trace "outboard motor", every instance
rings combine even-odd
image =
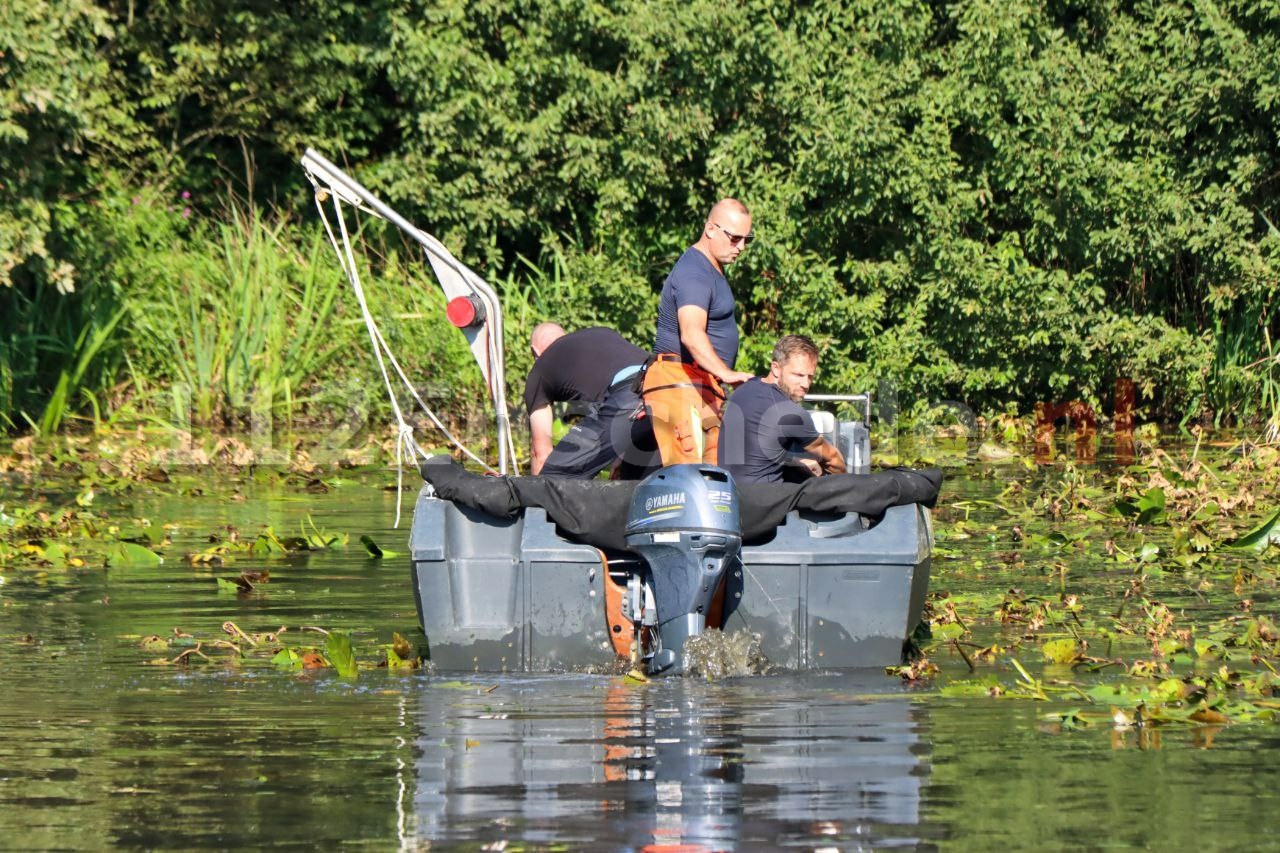
[[[705,464],[682,464],[661,468],[642,481],[634,491],[625,531],[628,547],[645,559],[655,607],[659,646],[649,663],[650,674],[677,674],[683,670],[683,651],[685,639],[703,633],[709,608],[728,567],[737,559],[742,542],[738,494],[732,477],[725,470]]]

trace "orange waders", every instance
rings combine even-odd
[[[701,463],[718,464],[718,444],[721,414],[726,395],[718,379],[694,364],[682,363],[677,354],[658,354],[645,373],[643,385],[643,397],[650,417],[663,465],[686,463]]]

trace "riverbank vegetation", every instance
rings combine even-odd
[[[953,399],[980,413],[1029,412],[1036,401],[1082,399],[1106,415],[1115,378],[1135,380],[1140,420],[1280,425],[1276,293],[1280,291],[1280,11],[1270,3],[944,2],[784,4],[754,0],[733,7],[705,0],[677,5],[378,1],[358,5],[161,1],[145,4],[72,0],[15,8],[0,47],[0,427],[48,434],[85,422],[249,427],[266,419],[340,423],[354,408],[383,406],[363,326],[325,241],[297,158],[308,144],[330,156],[501,288],[509,306],[512,399],[528,363],[524,343],[531,324],[552,317],[572,327],[602,322],[647,346],[661,280],[715,198],[732,193],[752,206],[758,239],[731,272],[745,332],[744,366],[759,372],[778,333],[807,332],[823,344],[823,384],[831,390],[890,389],[907,413]],[[464,422],[479,400],[479,378],[418,256],[373,224],[361,235],[382,325],[416,381],[434,389],[446,415]]]

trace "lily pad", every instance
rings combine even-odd
[[[964,627],[957,623],[950,623],[948,624],[933,626],[931,629],[933,638],[940,641],[948,641],[957,639],[964,635],[965,631]]]
[[[1138,705],[1143,699],[1125,686],[1117,683],[1108,683],[1095,685],[1084,692],[1088,698],[1096,704],[1103,705],[1109,705],[1130,707]]]
[[[1138,515],[1137,521],[1141,524],[1147,524],[1163,520],[1165,514],[1166,500],[1165,492],[1162,488],[1156,487],[1147,491],[1137,503]]]
[[[106,551],[106,564],[113,567],[126,566],[142,566],[149,567],[161,565],[162,558],[152,550],[141,545],[129,542],[118,542],[111,545]]]
[[[1046,642],[1041,649],[1046,661],[1065,665],[1073,662],[1079,657],[1079,646],[1073,638],[1061,638]]]
[[[284,553],[288,550],[271,528],[267,527],[258,535],[250,549],[252,553],[258,555],[277,554]]]
[[[56,568],[65,568],[68,564],[68,554],[62,545],[57,542],[49,542],[43,549],[42,558]]]
[[[939,691],[940,695],[951,697],[979,697],[990,696],[994,690],[999,689],[999,683],[995,676],[989,676],[981,679],[972,679],[954,680],[942,686]]]
[[[243,591],[241,587],[231,579],[220,577],[215,578],[219,593],[238,593]]]

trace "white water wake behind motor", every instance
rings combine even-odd
[[[708,613],[727,569],[738,560],[742,542],[738,493],[732,477],[725,470],[706,464],[683,464],[665,467],[645,478],[634,490],[625,531],[628,547],[641,556],[646,564],[645,580],[652,592],[659,643],[648,663],[650,674],[677,674],[683,671],[684,641],[703,632]]]

